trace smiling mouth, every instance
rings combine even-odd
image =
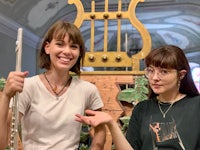
[[[66,63],[71,61],[73,59],[62,57],[58,57],[61,61]]]

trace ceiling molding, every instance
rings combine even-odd
[[[17,39],[17,34],[18,28],[23,28],[23,43],[29,46],[30,47],[34,48],[36,50],[38,46],[38,42],[40,41],[40,38],[36,35],[26,29],[22,26],[16,23],[16,21],[8,20],[10,19],[6,18],[0,14],[0,29],[1,27],[0,33],[1,33],[15,40]]]

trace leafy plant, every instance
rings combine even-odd
[[[147,93],[148,95],[148,90],[147,86],[148,84],[148,80],[143,76],[138,76],[140,77],[136,77],[135,80],[134,88],[128,88],[123,90],[119,93],[117,98],[118,98],[119,101],[124,101],[130,103],[132,103],[133,104],[146,99],[148,98]]]
[[[2,91],[6,82],[6,79],[4,78],[0,78],[0,91]]]

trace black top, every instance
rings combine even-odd
[[[134,149],[135,150],[200,150],[200,96],[188,97],[188,96],[176,102],[175,102],[166,114],[165,119],[163,116],[159,108],[158,100],[155,98],[148,100],[143,101],[137,104],[133,110],[126,136],[127,139]],[[171,105],[167,103],[163,103],[159,105],[161,109],[164,113]]]

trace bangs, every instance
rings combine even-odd
[[[63,40],[65,37],[67,33],[69,37],[69,39],[71,41],[68,41],[74,43],[72,44],[77,44],[81,46],[83,44],[80,39],[80,32],[78,32],[78,29],[73,28],[70,26],[64,25],[66,26],[63,26],[59,28],[58,28],[54,31],[53,38],[57,39],[58,40]]]
[[[62,29],[57,28],[54,32],[53,37],[54,39],[59,40],[63,40],[65,37],[67,32],[68,33],[66,30],[67,29],[62,28]]]
[[[146,57],[145,62],[147,67],[150,67],[148,66],[152,65],[156,67],[166,68],[171,69],[177,69],[177,63],[176,59],[174,55],[167,51],[159,51],[156,53],[152,52],[149,56]]]

